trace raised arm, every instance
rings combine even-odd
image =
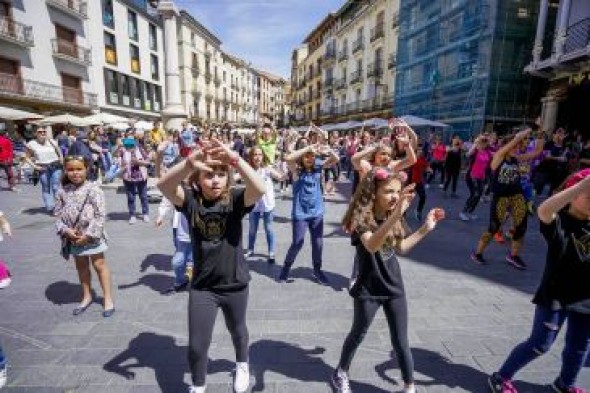
[[[523,131],[518,132],[513,139],[494,154],[491,164],[491,169],[496,170],[504,160],[506,155],[512,150],[525,138],[532,132],[530,128]]]
[[[555,218],[557,213],[566,206],[573,201],[573,199],[582,194],[586,194],[590,192],[590,176],[585,178],[573,186],[557,193],[547,199],[538,207],[537,212],[538,217],[543,223],[548,224],[552,222]]]
[[[410,235],[402,240],[397,246],[396,251],[402,255],[406,254],[426,236],[430,232],[435,229],[437,222],[445,218],[445,211],[439,208],[435,208],[430,211],[428,215],[424,224],[420,228]]]
[[[157,185],[164,197],[168,199],[174,206],[182,206],[184,203],[185,195],[184,190],[181,186],[181,181],[194,171],[198,169],[200,170],[211,171],[211,168],[209,167],[202,161],[204,157],[201,150],[194,150],[187,158],[187,159],[175,165],[169,170],[158,180]]]
[[[365,159],[372,154],[377,150],[377,146],[370,146],[354,154],[351,158],[351,162],[354,168],[354,169],[358,171],[362,169],[361,161]]]
[[[399,160],[392,163],[392,170],[398,172],[410,167],[416,163],[417,157],[414,149],[410,140],[405,143],[405,150],[406,156],[403,160]]]

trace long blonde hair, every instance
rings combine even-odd
[[[362,233],[367,231],[374,232],[378,229],[379,225],[376,221],[374,212],[376,195],[379,187],[387,183],[393,179],[397,179],[403,186],[403,179],[399,174],[384,168],[372,168],[360,182],[343,218],[342,224],[346,231],[350,233],[355,232]],[[405,236],[405,227],[403,217],[397,222],[386,236],[385,244],[393,245],[402,240]],[[386,215],[386,219],[393,212],[389,211]]]

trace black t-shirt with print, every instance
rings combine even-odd
[[[590,315],[590,221],[581,221],[574,218],[564,209],[556,215],[556,219],[548,225],[541,222],[540,229],[548,244],[548,249],[545,269],[540,287],[539,287],[533,300],[533,303],[557,309],[565,308]]]
[[[406,296],[400,266],[398,260],[392,247],[388,245],[384,245],[380,250],[374,253],[370,253],[364,246],[361,240],[361,234],[357,232],[353,232],[352,237],[352,245],[356,247],[356,255],[355,260],[357,275],[354,279],[349,292],[351,296],[355,298],[377,300],[384,300]]]
[[[225,204],[221,201],[210,202],[199,197],[198,192],[191,189],[185,189],[185,198],[184,205],[177,209],[185,215],[189,223],[194,253],[194,273],[192,283],[192,287],[196,289],[217,290],[238,290],[244,288],[250,280],[249,270],[243,254],[242,239],[242,218],[251,211],[254,206],[244,207],[244,198],[245,188],[236,188],[231,190],[229,202]]]
[[[522,193],[522,189],[520,176],[519,163],[515,157],[507,157],[499,166],[494,173],[493,191],[495,196],[500,197],[512,196],[517,194]]]
[[[562,171],[567,170],[567,162],[563,162],[552,160],[544,159],[538,166],[536,170],[541,172],[548,173],[552,173],[556,174]],[[557,146],[552,140],[545,145],[544,150],[549,152],[552,157],[560,157],[566,155],[566,149],[565,145]]]

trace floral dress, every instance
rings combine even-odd
[[[72,255],[77,256],[85,256],[98,254],[107,250],[106,238],[106,233],[104,229],[106,211],[104,194],[101,188],[97,184],[87,181],[79,186],[72,184],[67,184],[57,192],[55,208],[54,212],[57,218],[56,227],[57,232],[60,236],[68,229],[74,229],[79,233],[86,235],[90,238],[89,242],[82,246],[73,245],[72,250]]]

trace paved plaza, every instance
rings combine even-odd
[[[40,189],[24,185],[22,194],[0,193],[0,207],[11,220],[15,237],[0,244],[0,256],[8,262],[13,274],[13,284],[0,292],[0,337],[9,358],[9,383],[1,392],[97,392],[118,393],[185,392],[190,379],[187,362],[187,292],[167,297],[159,293],[174,282],[169,260],[173,250],[170,226],[159,230],[153,226],[157,205],[152,205],[152,224],[127,224],[125,195],[106,189],[110,246],[107,257],[113,275],[116,315],[104,320],[99,303],[77,318],[71,312],[79,300],[79,282],[73,265],[60,259],[52,218],[41,212]],[[529,301],[541,277],[546,246],[538,231],[538,223],[532,219],[523,255],[531,269],[521,273],[503,262],[507,246],[491,245],[486,255],[491,264],[485,267],[473,265],[468,256],[487,222],[487,203],[478,207],[479,220],[466,224],[457,218],[467,190],[461,189],[462,199],[443,199],[440,189],[430,189],[427,207],[443,206],[450,217],[406,258],[400,258],[409,299],[410,333],[419,393],[486,392],[486,375],[497,368],[512,347],[530,332],[533,306]],[[261,224],[256,250],[259,254],[250,261],[252,277],[248,317],[253,392],[286,393],[332,392],[328,382],[340,354],[341,346],[352,322],[352,302],[346,290],[352,265],[353,249],[338,225],[349,200],[344,183],[342,193],[327,205],[325,220],[324,265],[331,286],[320,286],[311,281],[311,253],[308,239],[293,269],[294,283],[279,285],[275,280],[291,238],[289,198],[278,201],[274,226],[277,237],[277,266],[268,266],[265,259],[266,243]],[[372,325],[350,369],[355,393],[383,393],[401,390],[400,372],[392,358],[387,323],[381,313]],[[220,313],[210,351],[208,393],[230,392],[234,357],[231,341]],[[551,392],[547,385],[555,377],[559,367],[563,336],[549,354],[517,375],[516,386],[521,393]],[[590,389],[590,368],[582,372],[578,385]],[[94,275],[95,292],[99,299],[102,293]]]

